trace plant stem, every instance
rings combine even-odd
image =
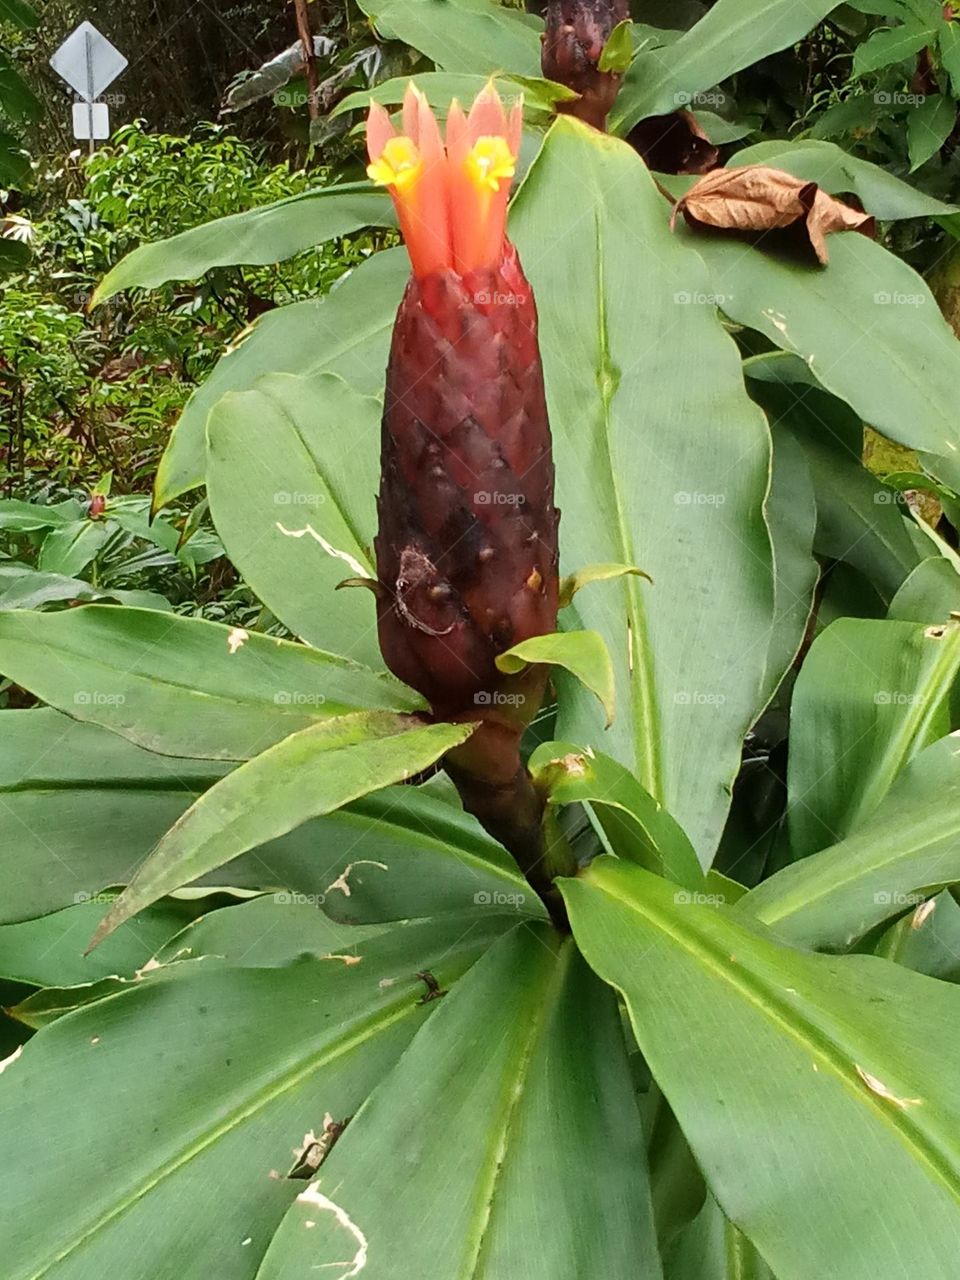
[[[562,897],[552,882],[556,875],[573,875],[576,870],[576,860],[551,810],[547,810],[526,769],[519,761],[513,775],[505,781],[491,781],[472,770],[461,768],[448,757],[444,766],[456,786],[466,811],[474,815],[487,832],[513,855],[528,881],[544,902],[556,927],[564,932],[570,932]]]

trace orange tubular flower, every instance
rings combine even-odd
[[[523,639],[557,629],[557,512],[553,504],[553,466],[533,294],[505,232],[507,202],[520,145],[521,107],[507,114],[491,84],[480,93],[467,115],[454,102],[449,113],[445,147],[425,97],[411,84],[403,103],[403,133],[398,133],[383,107],[371,107],[367,132],[370,178],[390,189],[414,271],[396,317],[385,391],[377,548],[380,650],[393,673],[427,697],[437,718],[482,722],[476,733],[444,762],[469,810],[529,868],[540,864],[542,804],[520,762],[519,739],[541,703],[547,677],[540,667],[510,678],[496,668],[497,656]]]
[[[424,95],[411,83],[403,103],[403,134],[398,134],[383,106],[372,103],[367,125],[368,175],[377,183],[388,187],[394,202],[415,275],[423,277],[448,267],[463,275],[481,267],[496,267],[504,244],[507,201],[519,151],[523,105],[515,104],[508,117],[497,92],[490,83],[477,97],[467,116],[456,100],[450,106],[445,149],[438,126]]]
[[[368,173],[372,180],[388,187],[395,203],[402,232],[418,275],[430,274],[449,265],[449,202],[447,192],[447,159],[439,128],[424,95],[411,83],[403,105],[403,134],[397,134],[386,110],[377,104],[372,104],[367,127],[367,140],[370,162]]]

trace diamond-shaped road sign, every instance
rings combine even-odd
[[[110,41],[89,22],[81,23],[61,45],[50,59],[50,65],[82,99],[92,103],[121,73],[128,66],[128,60],[114,47]]]

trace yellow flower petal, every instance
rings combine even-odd
[[[472,180],[478,188],[487,188],[493,191],[499,191],[500,179],[511,179],[515,173],[515,159],[505,138],[501,136],[483,136],[478,138],[466,159],[467,168]]]
[[[411,139],[405,136],[397,136],[388,140],[380,156],[367,167],[367,173],[371,180],[379,185],[392,186],[401,191],[409,187],[419,175],[421,168],[421,161],[418,149]]]

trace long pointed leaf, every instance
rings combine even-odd
[[[0,923],[24,920],[100,896],[102,889],[127,883],[137,866],[192,803],[227,771],[223,764],[156,755],[100,728],[44,709],[0,712]],[[543,907],[511,859],[457,803],[448,802],[431,787],[393,786],[371,794],[253,850],[206,878],[205,882],[286,894],[292,901],[322,904],[328,916],[346,922],[388,921],[470,910],[543,914]]]
[[[309,643],[381,667],[374,597],[364,590],[335,590],[344,579],[376,576],[372,564],[372,543],[376,522],[381,404],[375,397],[361,395],[334,374],[322,373],[310,379],[281,375],[261,379],[254,390],[226,396],[213,410],[208,423],[208,492],[213,520],[233,563],[253,590],[285,625]]]
[[[312,1274],[348,1274],[350,1257],[366,1280],[394,1280],[399,1274],[441,1280],[546,1280],[591,1275],[655,1280],[660,1275],[639,1122],[614,1001],[598,985],[569,940],[562,944],[548,927],[521,927],[500,941],[442,1003],[434,1017],[343,1135],[316,1180],[299,1196],[267,1253],[257,1280],[288,1280]]]
[[[412,711],[423,706],[419,698],[398,682],[334,655],[237,628],[145,610],[96,605],[60,613],[0,612],[0,671],[66,713],[104,726],[155,752],[227,760],[245,760],[296,730],[350,711],[369,709]]]
[[[370,18],[382,36],[400,40],[426,55],[443,71],[493,74],[499,71],[535,76],[540,74],[540,33],[543,25],[533,16],[489,0],[446,0],[441,5],[432,0],[360,0],[360,7]]]
[[[711,270],[714,289],[724,297],[723,309],[731,318],[761,332],[778,347],[799,355],[822,385],[853,407],[863,420],[892,439],[928,454],[931,470],[949,484],[960,483],[960,431],[956,411],[956,388],[960,381],[960,345],[925,282],[906,262],[857,232],[829,236],[830,263],[822,269],[787,260],[762,246],[755,247],[723,237],[697,236],[685,229],[676,234],[695,245]]]
[[[205,483],[206,423],[212,407],[228,392],[249,390],[261,375],[275,373],[303,374],[328,370],[340,374],[362,394],[382,392],[389,344],[395,313],[410,270],[406,250],[398,248],[378,253],[343,279],[329,295],[313,300],[291,304],[265,314],[222,359],[191,398],[176,425],[158,467],[153,502],[157,510],[182,493]]]
[[[591,696],[575,691],[562,703],[558,736],[605,751],[638,773],[641,783],[682,823],[703,861],[708,863],[723,823],[744,734],[760,710],[774,599],[772,551],[763,511],[770,475],[770,441],[763,415],[747,399],[734,346],[722,330],[698,260],[667,229],[668,208],[633,149],[565,117],[555,123],[516,200],[510,227],[536,294],[557,472],[564,568],[608,562],[643,566],[655,585],[629,577],[581,591],[564,615],[564,628],[600,631],[615,665],[618,715],[607,733]],[[696,352],[698,378],[689,378],[690,352]],[[576,211],[567,219],[554,216],[558,207]]]
[[[808,0],[800,6],[793,0],[718,0],[698,23],[668,47],[639,54],[628,71],[611,117],[611,130],[624,134],[645,117],[665,114],[696,103],[697,95],[764,57],[795,44],[838,4],[838,0]]]
[[[90,945],[94,945],[124,921],[160,897],[260,845],[284,835],[308,819],[331,812],[364,795],[416,775],[473,733],[475,725],[432,725],[382,712],[369,712],[332,719],[295,733],[228,775],[197,800],[165,836],[106,915]]]
[[[779,1280],[810,1280],[830,1274],[849,1280],[947,1280],[955,1274],[960,1220],[960,990],[872,956],[826,957],[801,952],[779,943],[734,910],[679,903],[673,887],[637,867],[605,859],[562,885],[576,938],[590,964],[624,995],[635,1036],[724,1212],[758,1247]]]
[[[908,764],[872,816],[845,840],[785,868],[745,896],[742,904],[782,936],[801,945],[841,951],[853,945],[875,925],[917,907],[939,889],[960,879],[960,738],[950,735],[927,747]]]
[[[426,968],[448,989],[511,921],[493,917],[468,923],[459,917],[394,930],[357,946],[358,963],[311,957],[283,968],[244,968],[201,962],[169,965],[147,976],[136,988],[58,1020],[35,1038],[0,1077],[0,1104],[6,1151],[0,1174],[4,1221],[4,1280],[111,1275],[167,1280],[252,1280],[273,1233],[304,1183],[285,1177],[308,1131],[322,1132],[326,1112],[340,1122],[353,1115],[435,1007],[421,1002],[424,986],[416,973]],[[58,1134],[55,1153],[48,1147],[51,1130]]]
[[[960,670],[960,627],[841,618],[819,635],[805,660],[793,693],[788,780],[788,826],[793,856],[804,857],[853,833],[870,817],[910,758],[951,729],[951,696]]]
[[[95,306],[123,290],[133,288],[152,289],[170,280],[192,280],[219,266],[239,264],[262,265],[280,262],[323,242],[371,226],[391,226],[396,224],[389,201],[367,184],[359,183],[310,191],[192,228],[166,240],[143,245],[129,253],[106,275],[94,294],[91,305]]]

